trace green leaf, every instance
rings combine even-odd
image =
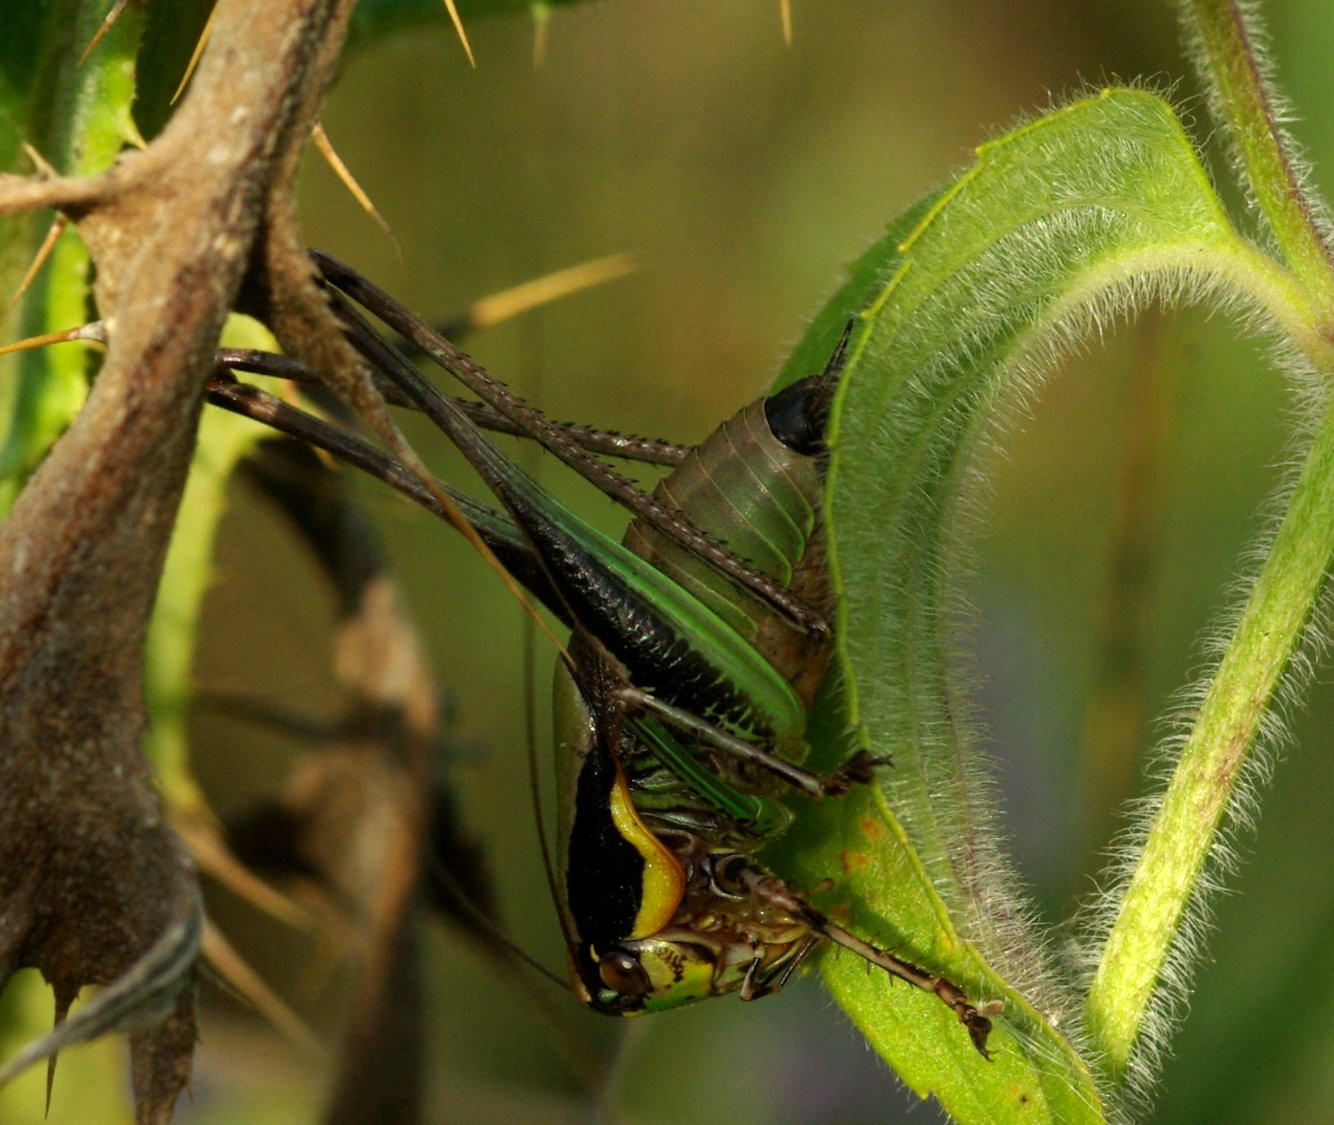
[[[212,560],[218,526],[226,510],[227,490],[236,466],[270,433],[261,425],[221,410],[207,409],[201,418],[198,441],[176,522],[148,634],[145,655],[145,692],[153,722],[145,736],[145,753],[154,766],[168,803],[177,814],[201,811],[202,801],[190,763],[186,721],[193,690],[192,675],[199,619],[204,597],[213,579]],[[224,346],[274,351],[278,348],[270,333],[255,321],[234,314],[227,323],[222,342]]]
[[[1149,93],[1121,89],[1077,102],[980,148],[977,163],[948,189],[913,210],[854,266],[850,279],[818,316],[779,381],[821,369],[846,321],[856,320],[833,427],[827,517],[833,578],[839,597],[839,683],[816,710],[812,742],[824,765],[849,753],[848,739],[894,759],[880,786],[811,808],[780,846],[784,869],[811,884],[838,875],[827,909],[850,913],[856,931],[963,986],[975,1002],[1001,1001],[990,1064],[977,1055],[952,1013],[934,997],[869,974],[855,958],[834,954],[824,960],[829,989],[899,1075],[919,1094],[933,1093],[958,1121],[1098,1121],[1105,1115],[1090,1069],[1057,1024],[1078,1014],[1072,983],[1052,972],[999,851],[991,799],[972,753],[968,703],[950,668],[949,619],[957,586],[960,498],[969,492],[971,454],[1034,388],[1035,379],[1069,341],[1156,296],[1232,275],[1249,251],[1235,234],[1171,107]]]

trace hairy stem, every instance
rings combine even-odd
[[[1205,886],[1204,872],[1243,772],[1317,606],[1334,551],[1334,414],[1327,402],[1283,520],[1202,701],[1105,942],[1086,1002],[1087,1025],[1114,1084],[1124,1085],[1137,1051],[1146,1045],[1146,1019],[1170,982],[1172,953],[1180,948],[1189,910]],[[1256,28],[1233,0],[1190,0],[1182,7],[1215,112],[1228,131],[1242,176],[1292,273],[1248,249],[1220,271],[1265,307],[1321,376],[1334,373],[1325,325],[1334,299],[1334,270],[1318,220],[1320,203],[1304,193],[1274,108],[1275,96],[1266,79]]]
[[[1291,141],[1282,130],[1276,110],[1277,95],[1267,73],[1267,62],[1257,44],[1263,40],[1255,19],[1234,0],[1190,0],[1182,6],[1188,30],[1214,112],[1232,143],[1240,171],[1279,248],[1297,277],[1310,289],[1324,308],[1334,307],[1334,262],[1318,221],[1320,204],[1303,188],[1291,150]]]
[[[1334,411],[1327,406],[1284,518],[1201,705],[1103,949],[1086,1004],[1087,1023],[1115,1082],[1123,1082],[1173,949],[1178,943],[1187,909],[1201,888],[1201,877],[1243,770],[1318,603],[1334,553]]]

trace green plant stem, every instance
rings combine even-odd
[[[1243,767],[1324,586],[1334,547],[1334,410],[1327,406],[1284,518],[1222,660],[1204,698],[1109,935],[1086,1002],[1087,1027],[1104,1053],[1114,1081],[1123,1079],[1185,912],[1199,886],[1201,875]]]
[[[1086,1024],[1114,1083],[1123,1083],[1182,930],[1239,779],[1321,595],[1334,551],[1334,412],[1327,403],[1281,525],[1199,709],[1110,930],[1086,1002]],[[1334,305],[1334,267],[1316,220],[1317,206],[1302,188],[1277,121],[1254,35],[1234,0],[1191,0],[1183,7],[1217,114],[1231,135],[1242,174],[1293,273],[1288,274],[1252,252],[1242,251],[1233,270],[1222,270],[1263,304],[1322,376],[1334,373],[1324,326]]]
[[[1190,0],[1184,6],[1188,27],[1198,48],[1197,59],[1206,85],[1210,90],[1216,114],[1230,135],[1242,174],[1281,251],[1294,273],[1326,309],[1334,308],[1334,263],[1316,220],[1317,208],[1301,183],[1274,110],[1275,95],[1265,75],[1265,61],[1256,48],[1256,28],[1249,24],[1236,0]]]

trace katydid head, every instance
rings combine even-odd
[[[717,951],[705,943],[677,940],[659,935],[620,942],[599,950],[590,943],[581,943],[571,948],[571,983],[576,996],[593,1011],[611,1016],[629,1016],[676,1007],[717,994],[715,981]]]
[[[693,896],[696,914],[647,937],[621,941],[602,947],[586,942],[570,947],[573,992],[592,1010],[606,1015],[625,1016],[668,1010],[714,996],[737,992],[745,1001],[779,990],[820,938],[807,925],[780,911],[767,919],[755,910],[755,899],[728,900],[698,889]]]
[[[590,660],[581,665],[583,688],[563,669],[558,670],[554,691],[562,767],[555,887],[567,943],[573,992],[593,1011],[618,1017],[665,1010],[732,991],[749,998],[778,988],[811,944],[810,927],[789,912],[760,903],[736,879],[734,870],[755,832],[727,809],[729,790],[718,780],[707,788],[686,753],[653,721],[626,721],[609,701],[616,681],[610,670]],[[702,793],[683,782],[673,769],[683,770]]]

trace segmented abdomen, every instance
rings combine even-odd
[[[659,484],[656,495],[753,567],[788,587],[816,611],[827,615],[832,608],[820,522],[820,504],[824,481],[823,457],[797,451],[774,435],[767,416],[768,400],[760,399],[720,426]],[[736,587],[725,575],[637,519],[625,534],[625,545],[681,584],[749,640],[792,686],[807,706],[825,676],[828,641],[794,628],[768,605]],[[802,389],[795,387],[784,393],[799,394]]]

